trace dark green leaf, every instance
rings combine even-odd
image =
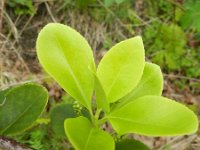
[[[123,139],[123,140],[117,143],[116,142],[116,146],[115,150],[150,150],[150,148],[149,148],[144,144],[142,142],[132,139]]]
[[[63,137],[67,137],[65,136],[64,125],[64,120],[68,118],[73,118],[77,116],[76,113],[73,108],[73,104],[59,104],[53,108],[50,114],[51,124],[53,130],[56,134],[58,136]]]
[[[35,84],[26,84],[11,89],[5,96],[5,100],[4,104],[0,106],[0,134],[3,135],[14,134],[22,131],[26,129],[33,124],[40,115],[44,109],[47,103],[48,98],[48,94],[47,90],[43,87],[39,85]]]

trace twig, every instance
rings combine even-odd
[[[2,31],[3,17],[3,12],[6,0],[1,0],[0,5],[0,34]]]
[[[188,77],[186,76],[175,75],[169,74],[162,74],[165,76],[169,78],[176,78],[189,80],[197,82],[200,82],[200,79]]]
[[[103,2],[102,2],[99,0],[98,1],[110,14],[114,17],[115,17],[120,26],[121,26],[127,30],[129,32],[131,31],[126,27],[128,26],[125,26],[123,22],[114,14],[114,12],[104,5]]]
[[[19,143],[14,140],[9,139],[4,137],[0,137],[0,150],[33,150],[31,149],[26,147],[26,146]]]
[[[45,2],[45,5],[50,16],[53,21],[53,22],[57,22],[55,18],[52,13],[52,11],[51,11],[49,6],[47,2]]]
[[[12,31],[15,38],[16,41],[17,39],[17,42],[19,38],[18,31],[14,23],[10,17],[5,10],[4,12],[3,10],[3,15],[4,13],[5,17],[10,25]]]
[[[19,15],[16,20],[15,21],[15,22],[12,21],[8,14],[5,11],[3,12],[5,16],[13,31],[13,32],[15,39],[10,45],[10,46],[17,55],[19,59],[24,65],[24,66],[29,73],[30,73],[30,71],[27,65],[24,60],[18,52],[16,48],[15,49],[15,44],[17,43],[19,38],[22,34],[25,29],[30,22],[32,20],[33,16],[30,17],[26,23],[23,28],[20,32],[19,34],[16,27],[16,25],[20,17]],[[4,82],[3,81],[2,73],[3,71],[3,65],[1,61],[1,81],[0,83]],[[4,43],[1,48],[2,51],[4,48],[5,48],[6,44],[7,43]],[[7,42],[9,42],[10,36],[9,34],[8,37],[6,39]],[[2,54],[2,53],[1,51],[1,56]],[[4,56],[0,57],[3,58],[3,57]]]
[[[170,149],[183,149],[183,148],[185,149],[189,143],[191,143],[196,137],[197,139],[197,134],[193,134],[195,135],[191,135],[187,137],[183,136],[178,136],[171,139],[167,142],[167,145],[170,145]],[[164,145],[159,148],[156,150],[162,150],[166,149],[166,145]]]

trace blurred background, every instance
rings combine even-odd
[[[43,115],[33,128],[23,134],[13,137],[18,142],[23,143],[36,150],[63,150],[69,148],[69,144],[57,125],[60,116],[61,121],[64,116],[56,115],[54,110],[57,109],[63,114],[68,113],[58,107],[64,101],[73,101],[42,69],[38,61],[35,50],[35,44],[37,36],[42,27],[50,22],[57,22],[69,25],[81,33],[89,42],[94,52],[97,63],[109,48],[119,41],[138,35],[142,36],[145,48],[146,56],[146,60],[160,65],[163,72],[165,81],[163,94],[167,97],[174,99],[186,105],[199,115],[200,110],[199,104],[200,100],[200,0],[103,0],[0,0],[0,89],[4,89],[8,87],[17,85],[28,82],[35,82],[43,84],[49,91],[50,99],[47,109]],[[164,138],[158,137],[147,137],[136,135],[128,135],[131,137],[141,140],[151,148],[158,150],[200,150],[200,137],[198,132],[194,135]]]

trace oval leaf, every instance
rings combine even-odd
[[[146,146],[146,145],[139,141],[132,139],[123,139],[123,140],[117,143],[116,144],[116,149],[114,150],[149,150],[151,149]]]
[[[157,65],[152,63],[146,62],[145,65],[142,77],[140,81],[136,87],[130,93],[120,100],[120,103],[117,104],[117,108],[118,108],[130,102],[130,101],[146,95],[154,95],[161,96],[163,88],[163,76],[160,67]]]
[[[93,74],[88,70],[92,68],[95,73],[95,65],[91,48],[85,38],[81,36],[78,32],[71,28],[67,26],[61,24],[55,23],[50,23],[43,28],[39,34],[37,41],[37,51],[38,57],[40,62],[44,68],[61,86],[63,88],[74,98],[80,102],[81,104],[90,109],[91,105],[91,100],[93,89],[94,83]]]
[[[65,137],[66,137],[65,134],[64,127],[63,125],[66,118],[73,118],[77,117],[77,115],[74,109],[73,108],[73,104],[59,104],[53,108],[50,114],[51,121],[51,125],[54,132],[55,134],[56,132],[56,136]]]
[[[24,130],[33,124],[34,121],[39,117],[41,113],[44,109],[47,103],[48,98],[48,94],[47,90],[43,87],[39,85],[33,84],[26,84],[18,87],[12,88],[5,96],[5,100],[4,105],[0,106],[0,135],[4,135],[13,134]]]
[[[144,67],[144,50],[143,43],[141,37],[137,36],[139,37],[132,38],[121,42],[116,45],[109,50],[102,59],[100,63],[99,64],[97,71],[97,75],[102,85],[107,97],[109,102],[114,102],[121,98],[130,92],[138,83],[142,75]]]
[[[174,101],[160,96],[144,96],[133,101],[114,111],[107,117],[110,121],[113,127],[119,134],[132,133],[136,133],[144,135],[157,136],[172,136],[186,134],[194,133],[198,128],[198,120],[196,116],[189,108]]]
[[[107,133],[99,129],[95,128],[93,128],[89,120],[84,117],[81,116],[81,117],[69,119],[66,119],[65,124],[65,131],[67,136],[72,144],[75,148],[77,150],[114,150],[114,141],[112,137]]]

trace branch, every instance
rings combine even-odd
[[[26,147],[26,146],[19,143],[14,140],[13,140],[0,136],[0,150],[33,150],[31,149]]]
[[[5,2],[7,0],[2,0],[0,3],[0,34],[2,32],[2,28],[3,20],[3,13]]]

